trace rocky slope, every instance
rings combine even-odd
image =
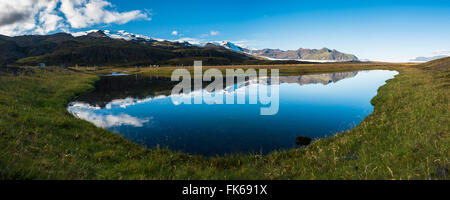
[[[289,50],[285,51],[277,49],[272,49],[254,50],[249,52],[252,54],[258,56],[266,57],[272,59],[295,60],[303,60],[324,61],[341,61],[339,62],[348,61],[358,61],[357,57],[353,55],[340,52],[336,50],[331,50],[326,48],[318,49],[305,49],[301,48],[297,50]]]

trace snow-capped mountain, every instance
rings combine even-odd
[[[155,38],[130,33],[123,31],[114,32],[110,31],[92,30],[88,31],[75,33],[56,33],[48,35],[27,35],[11,37],[0,35],[0,49],[7,49],[7,51],[0,51],[0,66],[6,63],[16,63],[22,65],[30,65],[34,66],[40,63],[57,66],[73,66],[77,65],[82,66],[106,65],[111,66],[138,66],[161,65],[191,65],[195,59],[201,59],[205,58],[204,63],[208,65],[224,65],[248,63],[263,63],[265,62],[254,57],[238,52],[213,45],[212,47],[208,46],[199,47],[186,42],[174,42],[163,40],[159,41]]]
[[[123,30],[115,32],[107,30],[108,31],[104,31],[106,35],[107,35],[111,38],[118,39],[123,39],[128,41],[131,40],[143,39],[146,40],[152,40],[152,38],[147,36],[135,34],[129,33]]]
[[[69,33],[75,37],[79,37],[84,36],[91,34],[98,33],[99,31],[103,32],[105,36],[114,39],[121,39],[129,41],[134,40],[144,40],[151,41],[149,40],[164,41],[183,43],[186,43],[191,45],[198,46],[202,47],[208,44],[213,44],[217,46],[221,46],[225,48],[240,52],[246,52],[247,48],[245,46],[228,41],[203,41],[192,38],[182,38],[175,40],[169,40],[161,39],[143,35],[130,33],[123,30],[118,31],[102,30],[91,30],[87,31],[83,31],[81,32]]]
[[[189,46],[207,47],[211,45],[220,46],[233,51],[238,52],[271,60],[294,60],[310,62],[333,62],[354,61],[358,61],[357,57],[353,55],[344,53],[326,48],[318,49],[305,49],[301,48],[297,50],[289,50],[285,51],[277,49],[265,49],[261,50],[255,49],[250,49],[236,42],[226,41],[205,41],[192,38],[183,38],[175,40],[169,40],[154,38],[148,36],[130,33],[122,30],[121,31],[99,30],[92,30],[88,31],[71,33],[74,37],[78,37],[88,35],[98,37],[108,37],[114,39],[122,39],[127,41],[138,40],[180,43]]]
[[[117,31],[103,30],[105,31],[99,30],[88,30],[90,31],[85,31],[73,33],[70,34],[74,36],[74,37],[78,37],[96,33],[102,34],[100,33],[102,32],[106,38],[107,37],[114,39],[122,39],[127,41],[134,40],[159,40],[161,39],[151,38],[152,37],[142,35],[129,33],[123,30]]]
[[[183,39],[173,40],[169,40],[167,41],[183,43],[187,43],[191,45],[202,47],[213,44],[212,45],[224,47],[224,48],[239,52],[244,53],[249,53],[250,51],[247,47],[241,44],[236,43],[228,41],[203,41],[197,40],[193,38],[181,38]]]
[[[245,47],[245,46],[228,41],[216,41],[211,43],[218,46],[221,46],[225,48],[233,50],[238,52],[247,53],[249,52],[248,48]]]

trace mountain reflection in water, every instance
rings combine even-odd
[[[92,92],[85,93],[79,96],[76,101],[87,103],[92,106],[95,106],[103,108],[109,103],[115,100],[126,99],[132,98],[136,101],[158,96],[168,96],[171,94],[173,87],[180,82],[172,82],[169,77],[159,76],[151,76],[143,74],[145,75],[112,76],[102,76],[100,80],[95,84],[95,88]],[[346,78],[355,77],[359,72],[340,72],[338,73],[312,74],[312,75],[284,76],[279,76],[279,83],[296,83],[300,85],[313,84],[321,84],[326,85],[331,83],[335,83]],[[206,87],[211,82],[204,82],[202,87]]]

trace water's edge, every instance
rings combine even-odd
[[[387,70],[385,71],[398,72],[393,76],[395,77],[385,80],[384,84],[378,87],[376,94],[371,100],[370,98],[370,103],[373,107],[373,111],[362,119],[358,124],[350,129],[343,131],[334,133],[333,135],[315,140],[314,139],[313,143],[319,140],[326,140],[334,138],[332,137],[337,137],[341,134],[348,132],[360,126],[367,118],[371,116],[375,113],[377,108],[373,100],[379,96],[379,92],[393,80],[402,73],[396,70]],[[104,128],[101,128],[116,136],[118,136],[126,140],[134,143],[142,147],[152,150],[155,149],[146,146],[135,141],[128,139],[123,136]],[[75,96],[67,102],[66,108],[67,112],[73,116],[79,119],[76,115],[69,111],[70,104],[75,101],[79,96],[81,93]],[[101,75],[97,75],[95,79],[89,83],[92,87],[85,91],[83,93],[91,91],[95,89],[95,85],[100,79]],[[235,155],[253,155],[256,153],[248,152],[241,152],[239,153],[231,153],[224,155],[217,155],[220,157]],[[192,154],[181,151],[176,151],[169,148],[169,150],[175,153],[176,152],[191,155],[208,157],[210,156],[206,156],[199,154]],[[275,152],[287,152],[295,149],[284,149],[282,150],[276,150],[265,155],[267,156]],[[347,71],[350,72],[360,72],[361,70],[356,71]],[[93,123],[86,120],[85,121],[94,125]],[[384,70],[386,69],[373,69],[376,70]],[[335,73],[342,72],[343,71],[339,71]],[[321,74],[319,73],[312,73],[315,74]],[[304,73],[310,75],[310,73]],[[287,74],[288,77],[291,74]]]

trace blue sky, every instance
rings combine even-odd
[[[309,1],[264,0],[254,1],[212,1],[194,0],[190,1],[160,0],[108,0],[112,5],[105,8],[117,12],[140,11],[148,16],[137,16],[135,20],[92,23],[93,24],[83,28],[64,27],[70,31],[78,31],[94,29],[123,30],[133,33],[145,35],[157,38],[171,39],[190,38],[207,41],[226,40],[238,42],[252,48],[277,48],[285,50],[303,48],[319,48],[326,47],[354,54],[363,59],[390,61],[405,61],[418,56],[431,56],[439,54],[449,54],[450,48],[450,1],[417,1],[413,0],[405,1],[364,0],[356,1],[331,1],[327,0]],[[174,36],[174,30],[179,34]]]

